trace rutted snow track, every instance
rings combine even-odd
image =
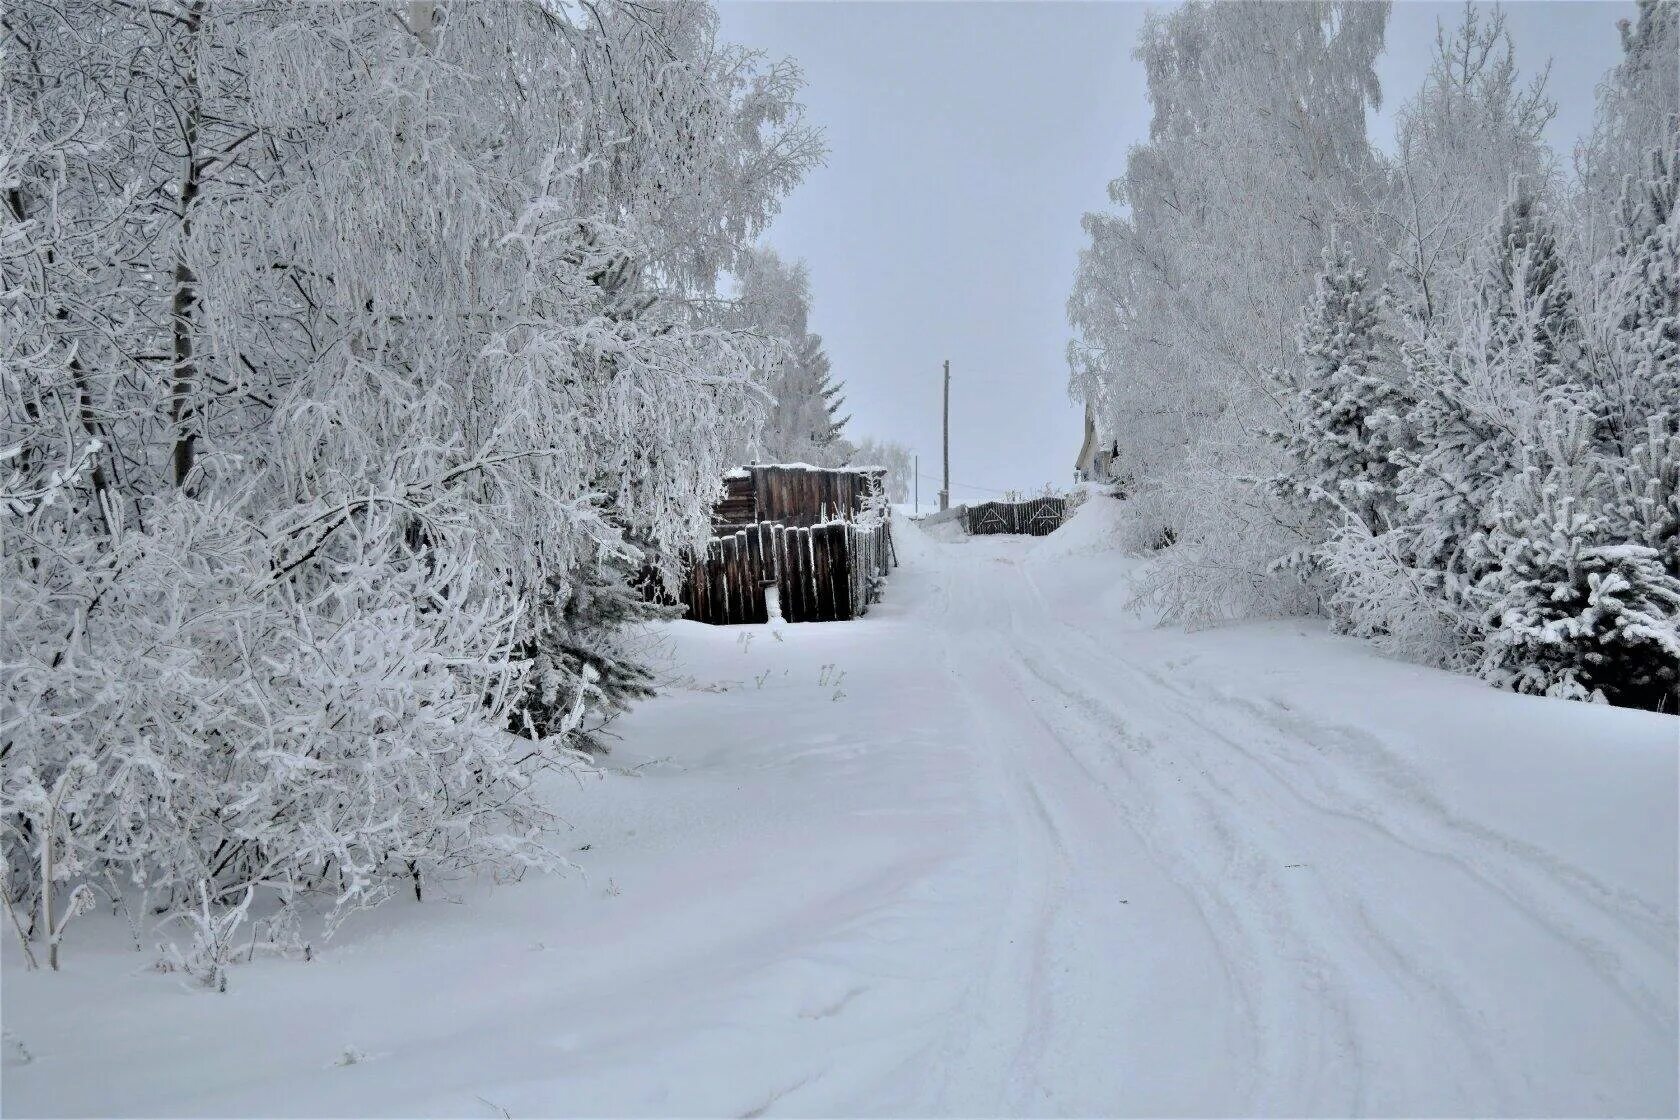
[[[1011,756],[1022,846],[1049,854],[1033,872],[1050,887],[1026,893],[1040,927],[1011,964],[1034,991],[1014,1012],[1032,1066],[1019,1068],[1001,1102],[1007,1111],[1203,1111],[1301,1114],[1673,1111],[1674,912],[1597,879],[1564,858],[1451,813],[1434,798],[1425,779],[1371,736],[1249,698],[1195,691],[1128,658],[1126,645],[1054,612],[1016,549],[971,547],[946,570],[953,586],[944,600],[949,665],[976,709],[981,741]],[[1186,988],[1177,999],[1212,999],[1227,1019],[1199,1060],[1223,1071],[1185,1098],[1150,1083],[1174,1073],[1134,1052],[1171,1004],[1118,1005],[1101,997],[1105,974],[1123,970],[1138,939],[1162,939],[1177,947],[1176,980],[1219,976],[1218,990]],[[1183,913],[1108,915],[1106,894],[1143,872],[1138,855],[1183,893],[1196,920]],[[1066,1100],[1042,1060],[1052,1051],[1076,1083],[1096,1088],[1089,1070],[1110,1067],[1110,1093]],[[1077,974],[1076,982],[1042,989],[1049,971]],[[1119,1021],[1115,1032],[1091,1029],[1106,1018]]]
[[[120,922],[90,917],[77,926],[63,976],[23,973],[15,946],[5,946],[5,1111],[10,1114],[599,1115],[1673,1115],[1676,1111],[1676,849],[1680,719],[1505,695],[1461,678],[1388,661],[1306,625],[1267,624],[1196,634],[1157,629],[1123,611],[1132,562],[1108,547],[1119,504],[1099,497],[1051,538],[934,539],[906,524],[886,602],[859,624],[738,628],[675,625],[667,694],[627,718],[606,780],[556,789],[586,876],[458,886],[465,905],[391,906],[352,922],[307,965],[262,959],[237,967],[228,996],[188,995],[137,957]]]
[[[1672,889],[1653,898],[1605,881],[1570,857],[1453,811],[1432,790],[1428,775],[1375,735],[1264,696],[1189,683],[1151,666],[1149,631],[1105,632],[1041,593],[1032,544],[997,539],[950,542],[929,551],[942,576],[926,622],[943,635],[944,659],[1013,825],[1019,859],[1000,881],[985,1005],[958,1029],[972,1032],[971,1068],[944,1104],[953,1112],[1391,1114],[1674,1112],[1675,1104],[1675,927]],[[1673,848],[1672,817],[1650,820],[1649,843]]]

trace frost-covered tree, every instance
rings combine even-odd
[[[1405,426],[1410,402],[1394,371],[1394,347],[1382,322],[1381,294],[1372,290],[1365,270],[1354,264],[1350,250],[1336,244],[1325,251],[1323,272],[1302,321],[1299,366],[1276,372],[1284,422],[1273,435],[1287,455],[1287,467],[1273,482],[1289,497],[1316,511],[1331,526],[1356,518],[1375,533],[1394,525],[1399,454],[1407,445]]]
[[[1487,605],[1480,671],[1491,681],[1524,692],[1672,710],[1680,699],[1680,580],[1656,547],[1626,536],[1607,500],[1604,466],[1593,450],[1594,417],[1582,410],[1558,406],[1544,414],[1524,445],[1522,469],[1502,490],[1489,546],[1497,562],[1481,578],[1475,591]]]
[[[262,894],[345,911],[455,868],[555,866],[544,836],[551,811],[530,791],[539,770],[564,763],[638,683],[601,652],[620,623],[627,579],[666,576],[705,533],[721,473],[763,421],[765,345],[756,335],[707,323],[701,304],[821,149],[796,104],[797,71],[719,42],[708,6],[368,3],[303,8],[254,2],[22,0],[8,6],[1,287],[6,321],[0,442],[19,490],[0,553],[6,724],[0,802],[8,892],[54,938],[68,897],[126,880],[193,912]],[[539,725],[521,718],[533,694],[554,705]]]
[[[1391,286],[1423,331],[1473,283],[1474,263],[1514,175],[1532,184],[1545,181],[1551,162],[1542,132],[1557,110],[1546,94],[1547,69],[1523,83],[1503,13],[1496,7],[1488,11],[1466,0],[1459,22],[1450,34],[1439,25],[1429,71],[1421,88],[1397,113],[1395,152],[1363,227],[1391,264]]]
[[[1487,538],[1495,520],[1494,501],[1501,483],[1517,474],[1523,441],[1551,397],[1571,394],[1579,330],[1553,234],[1539,202],[1518,182],[1483,251],[1481,284],[1444,318],[1439,329],[1421,334],[1404,349],[1412,408],[1413,445],[1401,454],[1399,520],[1414,530],[1411,548],[1420,567],[1431,574],[1431,591],[1468,611],[1470,588],[1495,562]]]
[[[1680,3],[1675,0],[1639,0],[1636,20],[1618,22],[1624,56],[1599,87],[1597,112],[1593,130],[1574,154],[1579,186],[1574,226],[1587,260],[1596,260],[1615,243],[1619,233],[1618,211],[1628,179],[1644,176],[1649,152],[1662,146],[1672,131],[1672,120],[1680,110],[1680,69],[1674,62],[1680,51]]]
[[[1474,670],[1516,688],[1672,708],[1672,640],[1680,510],[1680,268],[1674,3],[1654,0],[1623,31],[1626,56],[1601,89],[1598,128],[1576,159],[1582,182],[1564,182],[1542,136],[1554,111],[1542,75],[1522,82],[1502,16],[1468,4],[1455,31],[1441,30],[1425,85],[1399,112],[1396,155],[1379,159],[1363,144],[1362,111],[1376,96],[1368,65],[1381,43],[1382,9],[1343,12],[1337,5],[1187,6],[1150,22],[1140,46],[1155,111],[1149,143],[1133,150],[1110,195],[1124,210],[1085,217],[1089,238],[1070,303],[1072,386],[1139,462],[1133,545],[1172,540],[1146,591],[1183,618],[1327,608],[1340,627],[1422,660]],[[1308,293],[1302,263],[1326,244],[1334,246],[1294,347],[1281,334]]]
[[[896,503],[910,502],[914,480],[914,459],[910,448],[895,442],[867,437],[855,443],[851,464],[860,467],[880,467],[886,471],[887,500]]]
[[[1482,312],[1490,319],[1489,328],[1498,341],[1519,340],[1532,354],[1534,374],[1548,389],[1575,377],[1574,365],[1579,359],[1581,327],[1557,235],[1539,195],[1516,179],[1502,213],[1488,259],[1487,274],[1479,290]]]
[[[844,465],[852,450],[842,434],[848,417],[842,414],[844,385],[834,376],[820,337],[809,330],[810,292],[808,269],[804,262],[786,263],[773,249],[758,248],[743,259],[739,273],[739,294],[726,320],[764,335],[778,346],[769,372],[771,403],[763,428],[747,454],[764,461],[832,466]]]
[[[1631,441],[1643,440],[1650,418],[1662,412],[1672,424],[1680,420],[1680,312],[1680,205],[1680,114],[1671,117],[1668,136],[1648,152],[1644,174],[1626,182],[1619,214],[1615,247],[1593,270],[1588,286],[1589,304],[1584,316],[1588,338],[1585,352],[1588,393],[1601,418],[1603,439],[1624,451]]]
[[[1380,97],[1374,69],[1389,9],[1381,3],[1192,3],[1149,20],[1138,47],[1154,109],[1148,142],[1130,151],[1125,172],[1109,186],[1114,210],[1085,216],[1090,244],[1082,253],[1068,312],[1077,336],[1069,351],[1073,392],[1098,409],[1098,425],[1135,456],[1141,514],[1151,525],[1173,529],[1180,542],[1158,567],[1160,599],[1176,613],[1199,617],[1310,606],[1293,577],[1271,571],[1271,560],[1311,539],[1263,484],[1277,470],[1279,453],[1263,435],[1276,424],[1278,406],[1263,370],[1295,362],[1294,323],[1313,286],[1321,250],[1338,226],[1349,225],[1374,189],[1377,167],[1365,134],[1366,113]]]

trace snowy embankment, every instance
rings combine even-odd
[[[458,904],[398,902],[351,922],[308,963],[261,960],[236,968],[225,996],[187,990],[133,949],[122,922],[92,915],[72,927],[63,975],[24,973],[15,943],[4,947],[5,1111],[9,1114],[567,1114],[1130,1113],[1674,1114],[1676,1103],[1676,718],[1498,693],[1472,680],[1389,661],[1305,622],[1247,625],[1187,635],[1127,614],[1131,561],[1110,547],[1121,504],[1096,497],[1050,538],[938,539],[900,522],[901,568],[876,611],[860,623],[732,628],[671,624],[668,695],[634,712],[604,776],[556,788],[584,876],[457,886]]]

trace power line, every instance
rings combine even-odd
[[[961,482],[954,481],[949,485],[992,494],[1006,494],[1012,491],[1002,490],[978,486]],[[917,477],[933,482],[941,481],[936,477],[927,475],[917,472]]]

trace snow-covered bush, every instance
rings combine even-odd
[[[236,935],[245,921],[254,895],[254,887],[248,887],[241,898],[231,905],[213,907],[207,883],[198,883],[198,908],[181,907],[174,916],[174,920],[189,929],[190,941],[185,948],[173,941],[165,943],[159,965],[165,970],[183,972],[203,986],[219,992],[227,991],[227,971],[234,958]]]

